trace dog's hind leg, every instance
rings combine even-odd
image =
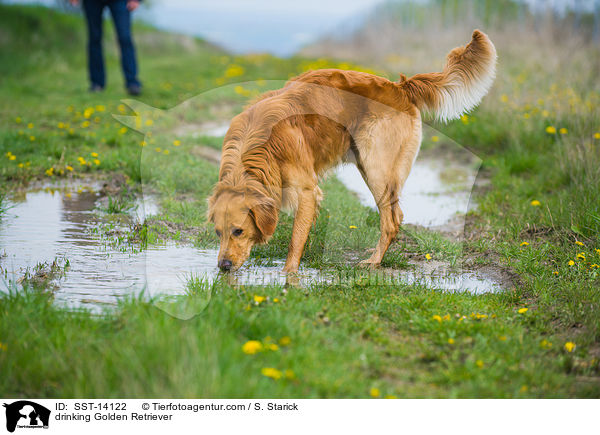
[[[376,247],[370,258],[360,263],[364,265],[376,266],[380,264],[387,250],[399,231],[403,218],[403,214],[399,206],[399,196],[409,173],[419,148],[421,139],[421,126],[419,118],[407,119],[406,114],[389,120],[381,121],[369,130],[362,143],[358,143],[356,147],[356,155],[357,165],[376,202],[380,215],[380,238]]]

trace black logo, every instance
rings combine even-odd
[[[32,401],[21,400],[8,404],[3,405],[6,409],[6,427],[9,432],[14,432],[16,428],[48,428],[50,415],[50,410]]]

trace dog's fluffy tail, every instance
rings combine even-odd
[[[441,73],[428,73],[415,75],[407,79],[405,77],[398,85],[404,90],[411,101],[420,109],[433,113],[437,120],[446,121],[457,118],[477,105],[486,94],[491,86],[495,76],[496,61],[497,57],[495,47],[488,37],[482,31],[474,30],[470,43],[463,47],[457,47],[448,54],[446,65]]]

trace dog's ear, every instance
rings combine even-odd
[[[250,215],[253,219],[256,227],[260,233],[257,242],[260,243],[266,243],[274,233],[278,222],[278,210],[273,199],[266,197],[262,197],[253,202],[249,212]]]

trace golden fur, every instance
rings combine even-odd
[[[421,110],[429,111],[442,120],[454,119],[475,106],[487,92],[494,78],[496,58],[495,48],[486,35],[476,29],[468,46],[456,48],[449,53],[446,65],[441,73],[420,74],[394,82],[371,74],[333,69],[310,71],[288,81],[282,89],[266,93],[233,119],[225,137],[218,182],[209,201],[209,220],[214,223],[221,242],[218,263],[222,269],[238,269],[247,258],[253,245],[267,242],[277,227],[279,210],[286,207],[294,212],[293,232],[284,271],[296,272],[322,196],[317,182],[326,171],[345,160],[355,163],[376,200],[380,214],[381,237],[371,257],[363,263],[377,266],[399,230],[403,216],[398,204],[398,198],[419,149],[421,140]]]

